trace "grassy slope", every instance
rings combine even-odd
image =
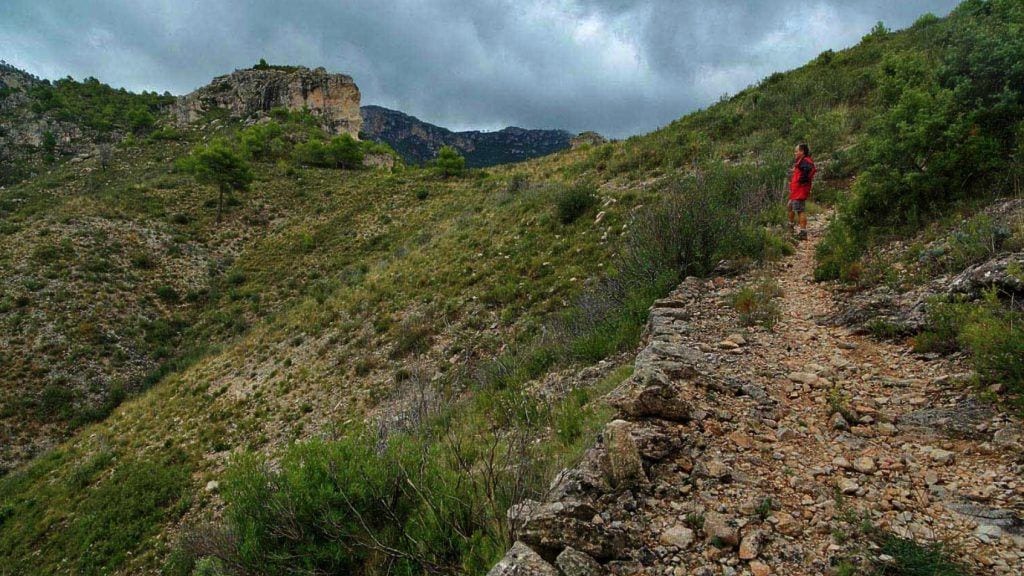
[[[579,279],[597,274],[611,247],[599,239],[607,228],[618,228],[636,196],[610,208],[601,228],[584,218],[569,227],[557,223],[548,188],[538,187],[517,195],[506,194],[503,178],[491,177],[445,182],[419,170],[396,174],[300,169],[295,177],[279,174],[273,166],[260,166],[260,180],[221,227],[203,205],[210,193],[167,171],[167,159],[184,152],[186,146],[158,143],[131,150],[109,177],[116,190],[102,186],[93,193],[79,185],[90,178],[79,166],[65,165],[47,178],[5,191],[5,198],[26,198],[4,243],[8,262],[22,277],[51,269],[21,265],[24,241],[44,229],[73,238],[98,228],[161,240],[153,268],[134,271],[129,261],[137,245],[127,241],[99,244],[115,278],[79,279],[82,262],[97,256],[75,243],[75,253],[54,263],[62,272],[3,317],[28,334],[10,339],[13,362],[53,350],[48,360],[70,374],[83,359],[59,350],[32,348],[45,322],[64,322],[54,332],[78,334],[94,318],[123,341],[142,334],[134,343],[146,363],[145,331],[131,326],[140,314],[182,320],[182,347],[201,346],[207,353],[190,368],[163,379],[141,398],[125,403],[104,422],[84,428],[71,441],[4,480],[0,548],[18,570],[52,570],[54,565],[28,560],[32,550],[43,550],[45,558],[71,557],[73,569],[90,571],[88,541],[69,542],[56,527],[72,525],[93,505],[123,466],[150,466],[171,451],[187,476],[170,478],[176,488],[164,499],[186,509],[195,485],[218,468],[232,448],[256,449],[330,431],[339,421],[358,416],[394,391],[396,379],[411,371],[442,372],[473,357],[493,355],[501,344],[535,327],[541,317],[562,305]],[[162,283],[175,283],[177,292],[207,292],[199,301],[168,305],[151,294]],[[5,382],[9,400],[48,383],[22,372]],[[88,293],[114,284],[110,300],[50,297],[48,290]],[[155,533],[162,512],[139,521],[146,528],[125,537],[143,539]],[[167,258],[165,243],[199,259],[182,275],[183,258]],[[64,307],[88,301],[96,315],[76,315]],[[187,225],[167,224],[179,212],[194,216]],[[42,411],[26,430],[28,434],[47,424]],[[228,259],[232,263],[207,279],[206,270]],[[120,526],[97,527],[97,532],[119,532]],[[37,325],[25,320],[33,317],[47,319]],[[9,420],[26,416],[12,409]],[[146,564],[145,555],[131,561]]]
[[[429,374],[448,370],[449,361],[491,356],[516,334],[529,334],[546,314],[564,306],[580,280],[599,274],[615,245],[600,240],[606,230],[613,242],[633,206],[651,201],[647,181],[687,169],[694,161],[743,160],[785,155],[794,140],[807,139],[827,153],[853,144],[870,114],[871,72],[885,52],[917,49],[930,33],[925,29],[882,37],[778,77],[651,134],[621,143],[568,153],[493,172],[491,177],[443,182],[417,170],[393,175],[300,169],[298,180],[261,165],[259,182],[221,228],[214,225],[203,203],[210,193],[167,173],[168,159],[184,152],[176,144],[156,143],[128,153],[117,193],[71,194],[66,188],[83,180],[79,167],[65,166],[49,176],[5,192],[5,198],[26,197],[24,220],[16,234],[60,221],[63,214],[114,216],[155,228],[164,228],[167,215],[180,211],[195,215],[188,237],[214,256],[234,255],[233,263],[213,276],[207,303],[181,305],[189,327],[185,339],[208,344],[208,354],[187,369],[168,375],[140,397],[125,403],[103,422],[89,426],[50,453],[0,481],[0,552],[16,572],[136,570],[154,567],[166,541],[166,530],[185,511],[214,503],[201,487],[220,470],[232,449],[268,450],[292,439],[329,434],[339,422],[360,416],[394,391],[396,379],[414,368]],[[600,227],[586,217],[569,226],[558,225],[546,187],[536,186],[521,194],[506,193],[505,175],[524,171],[535,182],[588,177],[602,183],[602,194],[615,199]],[[132,542],[105,552],[72,535],[86,532]],[[140,486],[125,481],[155,467],[169,471]],[[118,509],[134,522],[112,522],[110,509]],[[418,201],[416,191],[426,188],[428,197]]]

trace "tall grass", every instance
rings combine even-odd
[[[693,175],[673,179],[664,186],[661,203],[638,214],[632,223],[613,272],[579,297],[572,308],[564,316],[560,326],[571,357],[583,361],[595,361],[634,345],[647,318],[647,310],[654,300],[666,294],[686,276],[704,276],[710,274],[722,259],[753,261],[782,255],[786,243],[772,226],[782,224],[782,212],[778,209],[781,192],[774,186],[781,181],[785,168],[781,165],[727,167],[714,165]]]

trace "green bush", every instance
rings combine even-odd
[[[923,353],[929,352],[950,353],[960,349],[960,331],[970,314],[972,308],[970,304],[933,300],[927,304],[927,320],[924,330],[914,338],[914,350]]]
[[[967,324],[961,328],[960,339],[969,351],[976,371],[984,384],[1001,384],[1010,393],[1016,395],[1024,394],[1024,314],[1004,308],[990,298],[989,302],[977,308]]]
[[[554,198],[558,219],[562,224],[569,225],[596,205],[598,200],[593,191],[593,187],[585,184],[579,184],[569,187],[562,187],[555,193]]]
[[[452,454],[450,446],[431,446],[405,437],[393,437],[379,449],[367,433],[353,433],[335,442],[312,441],[290,447],[273,469],[259,456],[238,457],[228,470],[223,487],[227,527],[236,540],[233,546],[216,548],[192,538],[191,553],[193,563],[212,553],[221,556],[220,563],[241,573],[307,574],[311,573],[364,574],[476,573],[485,571],[509,543],[503,532],[504,520],[494,512],[511,504],[508,495],[486,491],[481,479],[460,467],[458,458],[467,454]]]
[[[756,283],[745,286],[730,296],[730,303],[737,312],[741,323],[745,326],[761,325],[766,328],[772,328],[781,316],[781,310],[775,299],[782,294],[781,289],[775,281],[767,277]]]
[[[1024,72],[1018,64],[1024,60],[1024,44],[1019,31],[1024,22],[1024,7],[1012,0],[970,1],[960,4],[946,26],[923,25],[941,50],[891,53],[879,66],[874,106],[880,111],[858,149],[862,170],[854,184],[849,203],[842,207],[842,217],[832,227],[841,229],[829,235],[819,253],[818,278],[844,278],[860,256],[875,239],[912,233],[953,205],[1009,189],[1018,172],[1021,140],[1017,131],[1024,116]]]
[[[283,138],[284,130],[281,125],[274,121],[270,121],[245,128],[238,134],[239,142],[242,149],[252,160],[263,161],[273,161],[287,157],[290,151],[290,144]]]
[[[439,175],[446,178],[451,177],[457,177],[463,175],[466,169],[466,163],[465,159],[454,147],[448,146],[443,146],[439,151],[437,157],[434,162],[434,166]]]
[[[356,169],[362,167],[364,153],[358,141],[347,134],[343,134],[325,142],[321,140],[314,139],[295,146],[294,156],[298,162],[305,165],[329,168]]]
[[[613,265],[614,273],[580,295],[561,321],[559,329],[572,357],[585,361],[595,361],[635,344],[646,321],[649,307],[654,300],[665,295],[685,277],[708,275],[722,259],[760,259],[773,252],[774,235],[766,233],[765,226],[782,224],[782,213],[776,209],[778,193],[771,188],[784,175],[785,166],[771,165],[759,168],[716,166],[694,175],[670,180],[662,191],[660,203],[639,213],[630,224],[624,246]]]
[[[940,543],[922,545],[910,539],[901,538],[891,534],[886,534],[879,539],[879,552],[893,558],[891,563],[877,562],[872,576],[967,576],[968,572],[965,568],[951,559],[948,549]]]
[[[1024,394],[1024,314],[1000,300],[998,292],[990,291],[981,302],[950,302],[934,301],[929,304],[927,324],[924,331],[915,338],[915,349],[922,352],[934,352],[947,353],[962,349],[968,352],[982,384],[1001,384],[1009,394],[1018,397]]]

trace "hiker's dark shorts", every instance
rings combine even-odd
[[[803,213],[805,210],[805,200],[789,200],[788,205],[789,209],[796,213]]]

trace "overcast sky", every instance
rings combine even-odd
[[[44,78],[94,76],[113,86],[184,94],[219,75],[266,58],[269,62],[319,66],[353,75],[363,94],[363,103],[387,106],[454,129],[492,129],[509,125],[533,128],[593,129],[615,137],[647,132],[759,80],[774,71],[797,67],[825,49],[854,45],[879,19],[894,29],[908,26],[925,11],[944,16],[957,0],[811,0],[807,1],[749,0],[394,0],[0,0],[0,58]]]

